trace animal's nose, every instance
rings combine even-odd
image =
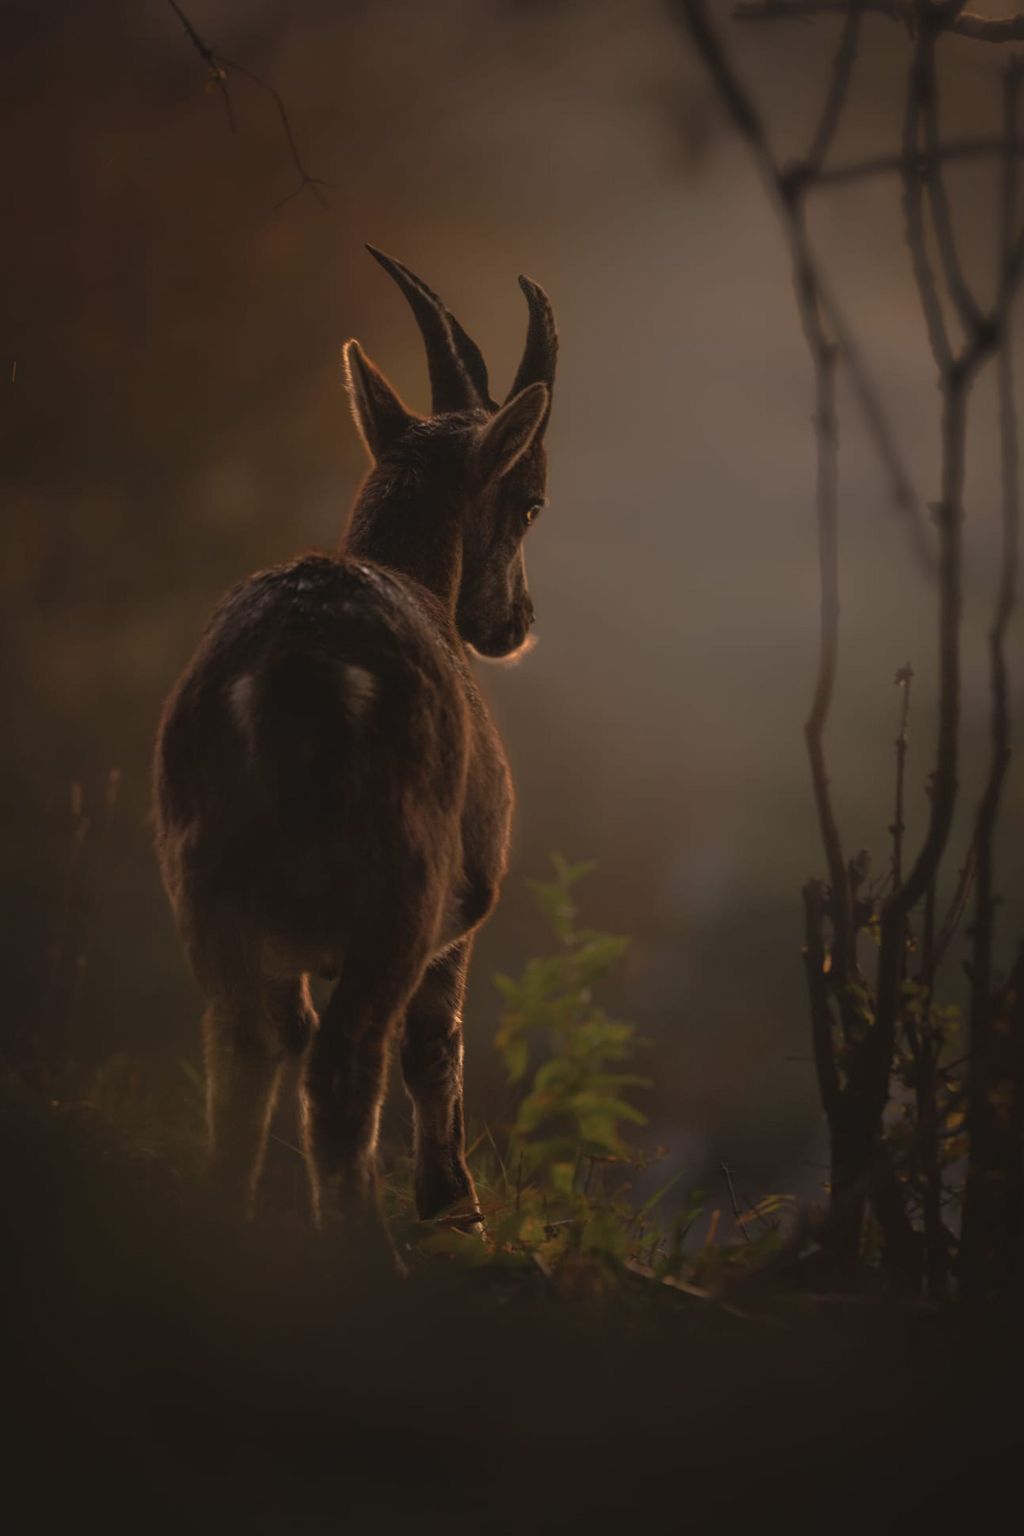
[[[532,627],[536,618],[534,606],[531,599],[527,598],[526,605],[527,623],[528,627]]]

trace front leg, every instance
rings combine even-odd
[[[466,938],[457,943],[428,968],[406,1012],[401,1054],[403,1077],[414,1108],[415,1165],[415,1194],[418,1216],[425,1221],[455,1207],[467,1214],[469,1226],[479,1222],[477,1194],[465,1159],[465,1132],[463,1102],[463,1074],[462,1009],[472,939]]]

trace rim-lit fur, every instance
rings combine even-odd
[[[354,341],[345,348],[346,383],[371,463],[338,555],[309,555],[247,579],[224,599],[164,708],[154,761],[157,841],[161,869],[189,961],[207,1000],[204,1027],[211,1165],[223,1186],[243,1205],[255,1195],[274,1105],[287,1058],[301,1056],[303,1125],[315,1209],[374,1213],[376,1136],[390,1043],[400,1033],[402,1073],[414,1106],[417,1210],[426,1219],[455,1206],[472,1222],[477,1201],[464,1156],[461,1013],[472,936],[496,903],[507,857],[513,789],[500,740],[468,663],[468,651],[501,659],[522,650],[534,619],[523,559],[523,536],[546,497],[543,439],[549,412],[557,342],[549,303],[537,285],[521,280],[531,310],[527,343],[513,390],[501,408],[492,401],[481,352],[434,293],[392,258],[373,252],[410,301],[427,347],[435,409],[427,418],[412,413]],[[334,989],[319,1021],[310,1002],[309,976],[330,977]]]

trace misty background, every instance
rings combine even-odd
[[[467,1010],[469,1113],[500,1120],[504,1089],[491,1043],[501,1006],[490,980],[550,943],[526,886],[554,849],[600,864],[581,891],[586,922],[634,936],[610,1004],[649,1037],[651,1135],[690,1184],[711,1182],[725,1157],[746,1193],[816,1188],[822,1137],[808,1044],[801,955],[801,883],[822,869],[802,737],[816,660],[818,605],[811,378],[780,234],[751,164],[662,0],[349,0],[193,0],[184,7],[204,39],[281,91],[309,172],[328,181],[326,209],[298,185],[272,101],[252,83],[230,81],[237,132],[166,0],[8,0],[3,7],[4,186],[0,297],[3,726],[0,737],[5,1034],[30,1033],[54,990],[55,940],[69,931],[88,962],[71,989],[70,1048],[87,1065],[122,1050],[160,1070],[198,1052],[199,997],[187,976],[157,877],[148,824],[149,754],[160,705],[220,594],[250,571],[338,541],[364,462],[342,391],[340,345],[353,334],[417,409],[429,399],[420,337],[402,298],[362,249],[366,239],[395,254],[435,286],[484,350],[499,397],[512,378],[526,329],[518,272],[540,280],[555,302],[562,347],[550,432],[550,504],[526,546],[540,644],[520,667],[480,669],[508,747],[520,797],[511,870],[502,905],[477,945]],[[842,670],[827,744],[847,852],[870,848],[879,874],[887,859],[900,665],[914,664],[911,839],[922,833],[935,717],[933,597],[846,389],[842,389]],[[891,177],[815,194],[813,235],[863,343],[923,501],[937,496],[937,389],[902,241],[898,179]],[[998,446],[991,379],[975,392],[968,472],[963,797],[945,877],[954,878],[986,761],[986,641],[999,545]],[[786,153],[807,147],[839,22],[728,30],[731,45]],[[835,160],[897,151],[908,40],[897,27],[870,19]],[[1001,50],[961,40],[943,45],[943,124],[951,136],[999,131]],[[992,292],[995,177],[971,162],[951,177],[962,253],[977,284]],[[1024,930],[1024,775],[1018,760],[1008,780],[999,854],[1003,946]],[[68,913],[65,894],[75,782],[94,823]],[[1018,722],[1023,661],[1019,625],[1010,638]],[[109,770],[122,774],[117,806],[102,808]]]

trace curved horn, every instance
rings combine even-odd
[[[520,275],[519,283],[529,306],[528,332],[521,362],[508,397],[510,399],[532,383],[545,383],[550,393],[553,387],[558,346],[558,338],[552,306],[544,290],[529,278]]]
[[[487,367],[479,347],[464,329],[451,311],[445,310],[452,336],[464,367],[470,378],[479,397],[479,403],[491,411],[497,411],[499,406],[490,393]]]
[[[407,299],[424,338],[432,391],[432,409],[436,413],[481,407],[496,408],[490,398],[485,364],[479,349],[454,317],[449,313],[438,295],[404,265],[371,245],[366,249],[395,281]]]

